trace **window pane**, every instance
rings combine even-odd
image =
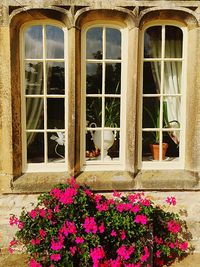
[[[112,131],[112,132],[114,136],[114,141],[112,146],[108,149],[108,153],[107,153],[110,158],[114,160],[119,160],[120,146],[120,131]],[[105,141],[105,137],[104,135],[104,139]]]
[[[159,98],[151,97],[147,97],[143,98],[143,112],[142,127],[145,128],[159,128],[160,126],[160,102]]]
[[[39,62],[35,63],[26,63],[25,66],[25,94],[29,95],[34,94],[43,94],[43,63]]]
[[[25,31],[25,58],[30,58],[35,59],[42,58],[43,56],[42,38],[42,26],[32,26]]]
[[[146,131],[142,133],[142,160],[145,161],[153,161],[154,159],[153,160],[152,148],[152,144],[154,144],[159,143],[160,135],[161,134],[157,131],[152,131],[146,132]]]
[[[47,128],[49,129],[53,129],[57,128],[60,129],[64,129],[64,99],[54,98],[48,98],[47,101]]]
[[[86,160],[100,160],[101,158],[101,152],[100,154],[101,148],[101,134],[102,134],[100,130],[94,130],[90,131],[87,131],[86,136]]]
[[[51,62],[47,63],[47,93],[50,94],[62,94],[62,96],[65,92],[65,77],[64,63],[62,62]]]
[[[121,32],[117,29],[107,28],[106,31],[106,58],[111,59],[121,59]]]
[[[88,30],[87,32],[86,39],[86,55],[87,59],[102,59],[103,48],[102,47],[102,38],[103,28],[99,27],[95,28],[93,28]]]
[[[105,127],[120,127],[120,98],[106,98],[105,101]]]
[[[42,98],[27,98],[26,101],[26,129],[44,129],[44,103]]]
[[[105,93],[108,94],[120,94],[121,88],[120,89],[121,85],[120,83],[121,79],[121,64],[119,63],[115,64],[106,64],[105,82]]]
[[[30,163],[39,163],[44,162],[44,134],[42,133],[30,132],[32,133],[27,133],[27,162]]]
[[[90,125],[91,123],[95,123],[97,127],[101,127],[102,123],[102,100],[101,98],[89,97],[86,100],[86,118],[88,127],[92,127]]]
[[[102,92],[102,64],[92,64],[88,63],[86,67],[86,93],[89,94],[101,94]]]
[[[46,44],[47,58],[64,58],[64,34],[63,30],[57,27],[48,25],[47,27],[46,25]]]
[[[175,26],[166,26],[165,29],[165,34],[166,32],[165,39],[165,57],[168,58],[181,58],[182,56],[182,50],[183,34],[181,29]]]
[[[171,61],[173,62],[165,62],[164,65],[164,93],[167,94],[180,94],[181,92],[181,86],[182,68],[182,62],[175,62]]]
[[[168,144],[168,147],[166,152],[166,156],[165,160],[171,161],[174,160],[178,160],[179,154],[180,135],[180,131],[167,131],[163,132],[163,142]]]
[[[52,133],[48,133],[47,138],[48,136],[48,162],[59,163],[63,163],[65,158],[65,136],[64,132],[50,132]]]
[[[154,26],[149,28],[145,31],[144,38],[144,58],[160,58],[161,56],[161,28],[162,30],[161,26]]]
[[[108,154],[109,150],[114,144],[116,133],[114,131],[110,130],[104,130],[103,133],[103,140],[104,138],[103,147],[103,159],[106,160],[111,160],[111,158]]]
[[[163,103],[163,127],[166,128],[180,128],[180,117],[181,101],[181,97],[165,97]]]
[[[161,77],[161,63],[159,62],[144,62],[143,67],[143,94],[158,94],[160,93]]]

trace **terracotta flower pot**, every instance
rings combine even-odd
[[[150,144],[150,147],[152,154],[154,160],[159,160],[159,144]],[[168,146],[168,144],[166,143],[162,143],[162,160],[166,159],[165,158],[166,153]]]

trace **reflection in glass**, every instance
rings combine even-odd
[[[86,90],[87,94],[101,94],[102,92],[102,64],[90,63],[88,63],[86,67]]]
[[[162,30],[161,26],[154,26],[149,28],[145,31],[144,38],[144,58],[160,58],[161,56],[161,28]]]
[[[105,93],[108,94],[120,94],[121,88],[120,89],[121,85],[120,83],[121,79],[121,64],[119,63],[115,64],[106,64],[105,77]]]
[[[181,85],[182,67],[182,62],[178,62],[172,61],[170,62],[165,62],[164,65],[164,93],[167,94],[180,94],[181,92]]]
[[[182,58],[182,47],[183,37],[183,33],[181,29],[175,26],[166,26],[165,29],[165,57],[168,58]]]
[[[91,123],[95,123],[97,127],[101,127],[102,123],[102,100],[101,98],[93,97],[87,97],[86,100],[86,119],[88,123],[88,126],[89,128]]]
[[[118,29],[106,28],[106,58],[109,59],[121,59],[121,33]]]
[[[101,130],[88,130],[86,134],[86,160],[100,160],[101,158],[101,152],[100,154],[101,148]]]
[[[105,101],[105,127],[120,127],[120,98],[106,98]]]
[[[168,147],[166,153],[167,160],[174,160],[174,159],[179,157],[180,138],[180,131],[164,131],[163,134],[163,143],[167,143],[168,145]]]
[[[30,163],[39,163],[44,162],[44,134],[42,133],[27,133],[27,162]],[[31,141],[30,143],[29,139],[30,141],[30,135],[32,136]]]
[[[30,62],[25,64],[25,92],[27,95],[36,94],[43,94],[43,63],[41,62],[34,63]]]
[[[43,53],[42,36],[42,26],[38,25],[39,26],[32,26],[25,31],[25,58],[30,58],[35,59],[42,58]]]
[[[95,27],[97,28],[92,28],[87,31],[86,38],[86,55],[87,59],[102,59],[102,39],[103,28],[101,27]]]
[[[160,62],[144,62],[143,67],[143,94],[156,94],[160,93],[161,77],[161,66]]]
[[[159,98],[153,97],[145,97],[147,98],[143,98],[143,111],[142,124],[142,128],[159,128],[160,126],[160,102]]]
[[[64,123],[65,119],[64,112],[64,99],[56,98],[48,98],[47,101],[47,128],[50,129],[56,129],[54,128],[60,129],[64,129]]]
[[[48,62],[47,65],[47,93],[50,94],[62,94],[62,96],[65,92],[65,88],[64,69],[64,63],[62,62]]]
[[[64,34],[63,30],[57,27],[49,25],[47,25],[46,28],[46,44],[47,58],[64,58]]]
[[[44,129],[44,103],[42,98],[26,98],[26,129]]]
[[[63,132],[52,132],[47,134],[48,140],[48,162],[59,163],[63,163],[65,160],[65,133]]]

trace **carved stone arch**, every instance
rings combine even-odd
[[[67,28],[71,28],[73,24],[73,19],[70,12],[67,10],[58,7],[52,6],[53,7],[45,8],[38,8],[24,7],[13,10],[9,16],[10,24],[13,27],[21,27],[21,25],[32,20],[39,20],[50,19],[63,23]]]
[[[199,22],[197,16],[197,14],[193,11],[189,9],[185,8],[173,8],[167,9],[163,7],[164,8],[158,8],[153,7],[155,8],[149,8],[142,11],[139,16],[139,27],[142,28],[145,23],[148,22],[158,20],[175,20],[179,22],[183,23],[189,28],[187,29],[192,29],[198,27],[199,27]]]
[[[137,23],[137,19],[133,12],[127,9],[118,7],[119,8],[109,9],[96,9],[88,7],[81,8],[83,9],[78,10],[76,14],[75,15],[75,24],[77,28],[82,28],[83,24],[94,21],[102,20],[113,21],[121,23],[123,23],[126,27],[131,28],[136,27]]]

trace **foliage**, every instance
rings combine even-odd
[[[122,266],[129,267],[144,267],[169,265],[177,258],[184,256],[189,250],[188,242],[190,238],[186,225],[175,213],[164,211],[161,207],[155,206],[151,200],[145,197],[143,193],[130,194],[126,196],[122,196],[120,192],[114,192],[113,197],[109,199],[102,195],[93,193],[87,186],[79,186],[73,177],[67,184],[61,184],[52,189],[49,193],[45,193],[39,196],[37,206],[29,212],[23,209],[19,220],[14,214],[10,218],[10,225],[17,225],[19,229],[16,234],[16,238],[11,241],[9,250],[12,252],[16,245],[23,244],[27,252],[30,256],[30,267],[51,266],[69,266],[118,267]],[[168,197],[166,201],[171,205],[175,205],[176,201],[174,197]]]

